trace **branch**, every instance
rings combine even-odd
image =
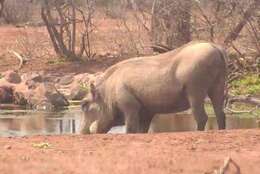
[[[257,6],[259,3],[259,1],[257,0],[255,0],[244,13],[242,20],[237,24],[227,36],[224,41],[224,44],[228,46],[235,40],[236,40],[242,30],[247,23],[250,18],[254,12],[257,8]]]
[[[41,14],[42,20],[43,20],[45,24],[47,29],[50,36],[50,38],[52,42],[55,52],[60,56],[62,56],[62,54],[56,41],[55,36],[53,32],[52,27],[48,19],[48,17],[51,15],[47,15],[50,13],[49,7],[50,8],[47,0],[45,2],[45,8],[43,5],[41,9]]]
[[[248,29],[249,31],[250,36],[251,34],[252,39],[254,39],[254,43],[256,48],[258,52],[259,55],[260,53],[260,45],[259,41],[260,37],[257,35],[259,34],[257,30],[254,26],[252,22],[249,20],[248,19],[248,23],[251,29],[252,30]]]
[[[76,26],[77,28],[76,21],[74,20],[72,21],[72,25],[71,38],[72,36],[71,40],[71,44],[72,50],[71,50],[73,53],[74,55],[76,52],[76,47],[75,49],[76,43]],[[76,8],[74,3],[72,1],[72,18],[75,19],[76,19],[76,11],[75,7]]]
[[[226,159],[225,159],[223,167],[222,166],[219,170],[215,170],[214,173],[215,174],[225,174],[226,172],[229,168],[230,164],[233,164],[236,169],[236,173],[234,174],[241,174],[241,172],[240,167],[236,164],[238,163],[236,163],[229,157]]]
[[[152,37],[154,37],[155,31],[154,32],[155,28],[156,27],[154,27],[156,23],[157,18],[156,14],[156,10],[155,12],[156,8],[157,0],[154,0],[153,2],[151,14],[151,32],[150,33]]]
[[[230,103],[239,102],[246,103],[258,106],[260,106],[260,99],[249,96],[231,96],[229,100]]]
[[[70,23],[70,20],[69,22],[67,21],[66,20],[62,11],[62,7],[61,6],[56,4],[55,7],[57,12],[58,12],[60,19],[60,24],[61,22],[60,29],[60,34],[63,41],[64,35],[63,37],[64,33],[64,29],[65,27],[66,34],[67,34],[69,38],[68,42],[68,46],[69,48],[71,44],[70,39],[71,38],[70,33],[69,27]]]
[[[250,110],[244,110],[242,111],[234,110],[230,108],[226,107],[225,110],[234,114],[241,114],[248,113],[252,113],[259,109],[259,108],[257,105],[256,107]]]
[[[8,52],[14,54],[17,59],[18,57],[19,63],[20,61],[19,65],[18,70],[20,70],[26,61],[26,59],[24,58],[18,53],[12,50],[11,50]]]
[[[228,79],[227,83],[229,84],[240,77],[241,77],[242,74],[237,72],[233,72],[235,73],[231,73],[228,77]]]
[[[208,25],[209,25],[210,29],[210,38],[211,42],[214,42],[214,26],[207,15],[206,15],[204,11],[201,7],[198,2],[196,2],[196,6],[197,6],[202,16],[205,20]]]
[[[84,28],[85,28],[83,34],[82,32],[81,40],[81,44],[80,49],[78,55],[80,57],[85,53],[88,58],[90,59],[94,57],[96,55],[92,53],[90,39],[90,34],[92,31],[92,25],[93,27],[92,20],[94,11],[93,8],[89,2],[87,2],[88,8],[88,12],[87,17],[84,12],[84,11],[79,8],[75,6],[75,10],[80,13],[83,20]]]
[[[154,52],[163,53],[173,50],[173,49],[165,45],[161,44],[157,44],[149,46],[152,48]]]

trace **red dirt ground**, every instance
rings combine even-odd
[[[168,174],[213,174],[215,169],[219,169],[223,164],[225,159],[229,156],[240,166],[242,174],[260,174],[260,130],[237,130],[235,131],[213,132],[189,132],[183,133],[161,134],[131,135],[102,135],[80,136],[43,136],[16,138],[0,138],[0,174],[18,174],[22,173],[31,174],[45,174],[49,173],[62,174],[102,174],[106,173],[113,174],[156,174],[161,173]],[[50,66],[49,61],[57,61],[53,57],[51,58],[32,58],[24,66],[21,71],[25,72],[32,71],[44,71],[66,73],[77,73],[88,72],[93,73],[102,70],[117,61],[119,61],[114,59],[93,61],[86,63],[67,62]],[[14,49],[14,43],[19,36],[25,29],[8,26],[0,26],[0,72],[16,68],[19,62],[13,56],[8,53],[8,49]],[[31,28],[26,28],[26,33],[33,33],[37,42],[37,32],[39,37],[46,37],[46,31],[42,28],[37,28],[37,31]],[[33,143],[44,143],[52,145],[45,149],[33,147]],[[236,174],[234,167],[231,167],[231,171],[224,174]]]
[[[109,58],[101,57],[97,59],[84,62],[64,62],[57,58],[54,53],[48,38],[49,37],[45,27],[33,27],[19,28],[12,26],[0,26],[0,73],[9,70],[13,70],[17,69],[19,64],[19,60],[11,53],[8,51],[13,50],[20,54],[29,53],[33,54],[32,57],[26,57],[29,59],[27,61],[20,71],[22,72],[39,71],[51,72],[70,73],[83,73],[87,72],[90,73],[94,73],[103,70],[118,61],[122,60],[122,58],[113,57]],[[100,47],[103,47],[99,45],[98,48],[101,53],[104,54]],[[98,45],[102,41],[96,41]],[[31,39],[24,39],[28,37]],[[24,48],[26,44],[28,47]]]
[[[193,132],[164,134],[128,135],[100,135],[78,136],[41,136],[17,138],[0,138],[0,168],[1,174],[18,174],[22,173],[43,174],[49,173],[62,174],[102,174],[106,173],[115,174],[156,174],[161,173],[168,174],[213,174],[215,170],[224,165],[224,161],[227,157],[231,157],[240,168],[242,174],[260,174],[260,130],[236,130],[234,131],[208,132]],[[32,146],[35,143],[49,143],[49,147],[45,149]],[[224,174],[236,174],[236,168],[230,163],[230,169]]]

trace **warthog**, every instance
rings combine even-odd
[[[107,69],[102,77],[95,84],[91,84],[89,96],[82,102],[82,109],[84,113],[81,128],[81,133],[106,133],[114,126],[126,124],[126,133],[144,133],[148,131],[151,121],[155,114],[160,113],[174,113],[186,110],[190,108],[196,120],[198,130],[204,130],[208,117],[204,109],[204,100],[208,95],[211,100],[217,119],[219,129],[225,129],[225,115],[223,111],[226,66],[225,59],[226,55],[225,51],[213,43],[199,42],[187,44],[173,51],[158,55],[149,57],[143,57],[135,58],[123,61]]]

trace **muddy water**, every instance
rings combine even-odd
[[[192,115],[190,114],[179,114],[173,115],[169,114],[167,115],[163,115],[157,116],[155,117],[151,126],[150,129],[151,132],[174,132],[187,131],[191,131],[196,130],[196,123]],[[255,117],[241,117],[238,115],[228,115],[226,121],[226,128],[229,129],[244,129],[257,128],[259,127],[259,123],[257,118]],[[210,115],[205,129],[207,130],[218,129],[216,117],[212,115]]]
[[[79,129],[80,120],[82,113],[79,108],[75,107],[76,108],[58,112],[47,112],[25,111],[0,111],[0,136],[8,137],[11,136],[42,135],[49,135],[72,134],[77,134]],[[190,114],[180,114],[174,115],[168,114],[168,115],[155,116],[149,132],[164,132],[191,131],[196,129],[196,124],[193,118]],[[244,117],[240,117],[238,115],[234,116],[227,116],[227,129],[238,129],[255,128],[259,127],[259,122],[258,124],[257,118]],[[208,130],[213,129],[217,129],[216,119],[210,116],[206,128]],[[110,130],[110,133],[125,133],[125,127],[123,126],[121,127],[115,127]]]
[[[16,136],[37,135],[52,135],[69,134],[73,134],[78,132],[80,121],[81,112],[79,108],[72,109],[63,111],[51,112],[27,111],[0,111],[0,136]]]

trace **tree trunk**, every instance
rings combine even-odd
[[[6,0],[0,0],[0,16],[1,18],[3,13],[4,7],[4,1]]]
[[[56,4],[54,5],[59,15],[61,23],[60,28],[60,32],[59,32],[54,23],[54,21],[51,12],[51,6],[48,1],[49,0],[45,0],[43,7],[42,5],[41,15],[49,34],[54,48],[56,53],[61,57],[63,57],[72,60],[79,60],[79,57],[76,55],[75,50],[75,37],[76,32],[74,27],[76,26],[75,22],[75,18],[76,16],[74,12],[72,17],[74,17],[72,20],[73,25],[73,29],[70,31],[69,27],[67,26],[70,21],[65,21],[65,19],[64,15],[61,11],[60,4]],[[65,28],[65,30],[69,35],[69,39],[68,45],[65,44],[65,40],[63,36],[63,28]],[[72,34],[74,38],[70,38],[72,37]]]

